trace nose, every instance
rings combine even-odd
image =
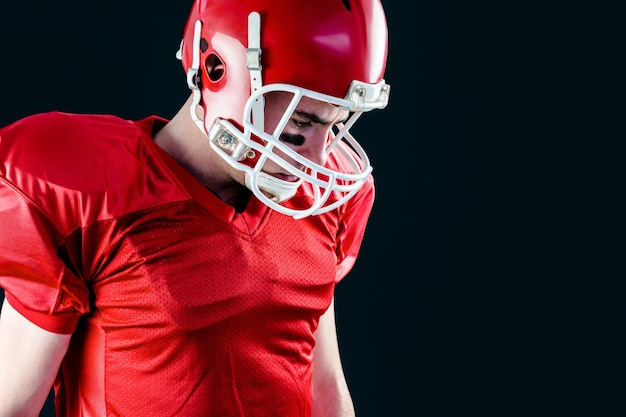
[[[303,145],[298,151],[300,155],[317,164],[323,166],[325,165],[327,158],[326,150],[329,142],[330,135],[330,131],[324,128],[325,129],[315,129],[315,132],[311,132],[311,134],[307,136]]]

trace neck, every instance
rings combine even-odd
[[[191,97],[181,108],[171,121],[155,134],[154,141],[159,146],[209,189],[213,193],[224,202],[234,207],[239,212],[245,208],[250,198],[251,194],[244,185],[243,174],[231,167],[212,149],[206,136],[197,126],[190,116]]]

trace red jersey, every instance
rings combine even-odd
[[[271,210],[253,196],[244,212],[239,213],[216,197],[152,141],[152,134],[167,121],[156,117],[131,122],[114,117],[48,113],[27,118],[0,130],[0,282],[11,305],[29,320],[48,331],[74,334],[55,384],[57,416],[305,417],[311,414],[311,360],[317,321],[330,304],[335,284],[349,271],[355,260],[373,201],[372,179],[348,203],[331,212],[298,220]],[[295,205],[308,197],[301,192],[288,202]],[[332,155],[328,163],[339,168],[344,162]]]

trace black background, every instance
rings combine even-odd
[[[359,417],[446,416],[608,416],[625,415],[626,341],[624,266],[624,94],[624,14],[617,2],[514,2],[417,2],[382,0],[388,14],[390,40],[387,82],[393,86],[389,108],[363,117],[354,130],[372,158],[379,196],[359,259],[352,274],[337,289],[337,319],[344,364]],[[188,95],[182,68],[175,59],[190,1],[112,1],[102,2],[23,2],[2,7],[0,14],[0,126],[32,113],[51,110],[91,113],[111,113],[130,119],[156,114],[171,118]]]

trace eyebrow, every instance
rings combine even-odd
[[[329,125],[331,122],[327,120],[321,118],[316,114],[303,111],[296,110],[294,113],[301,117],[306,118],[310,121],[314,123],[325,125]],[[349,116],[349,114],[347,117],[337,123],[344,123],[348,120]]]

